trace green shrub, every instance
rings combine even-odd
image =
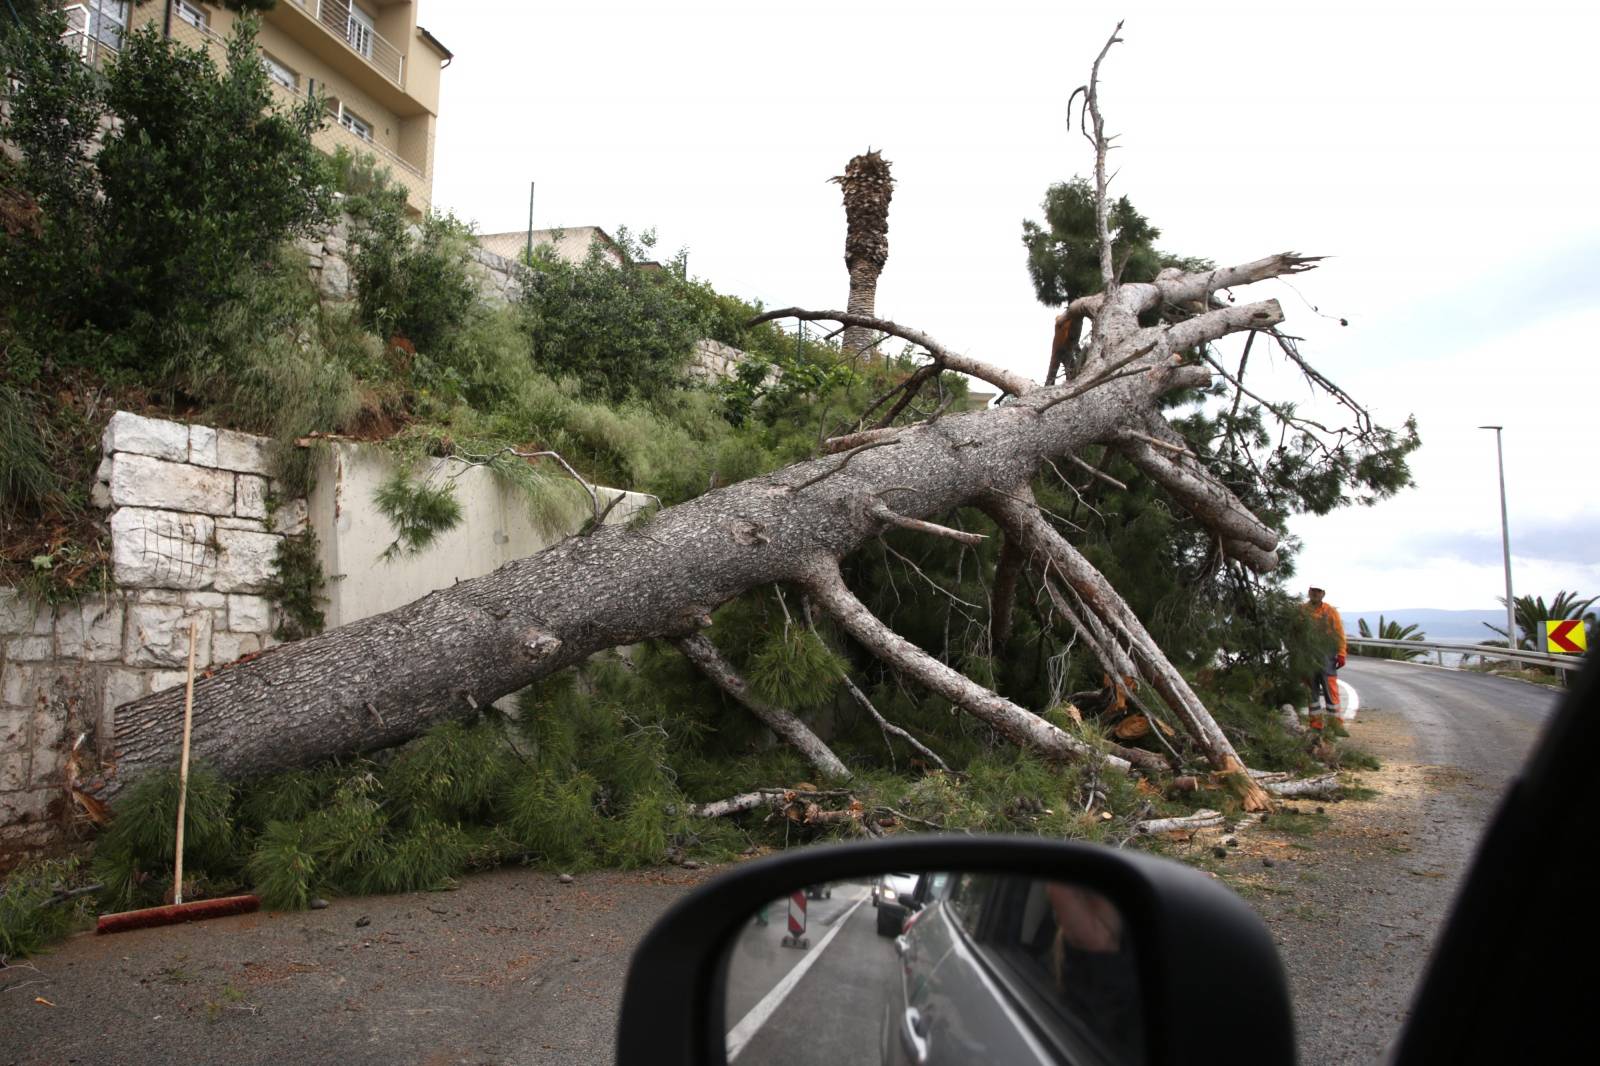
[[[320,606],[327,601],[322,591],[326,583],[318,555],[318,542],[315,532],[308,527],[303,534],[281,538],[275,550],[271,575],[262,593],[279,608],[279,622],[276,633],[280,640],[297,640],[321,632],[326,618]]]
[[[257,21],[241,18],[227,44],[227,62],[220,69],[207,52],[166,40],[151,26],[130,31],[103,79],[96,76],[52,33],[39,33],[8,41],[5,62],[19,74],[19,89],[0,125],[0,138],[17,147],[16,187],[40,208],[40,226],[0,245],[0,301],[20,312],[13,322],[19,333],[60,360],[146,369],[164,366],[174,348],[198,349],[215,309],[248,289],[255,264],[268,260],[284,239],[305,233],[328,217],[331,204],[326,165],[309,138],[325,119],[316,99],[287,112],[276,105],[256,49]]]
[[[420,222],[420,231],[413,238],[410,222],[399,208],[404,204],[404,191],[381,186],[354,206],[356,254],[351,265],[362,321],[382,338],[401,338],[416,350],[438,360],[443,357],[472,316],[478,301],[478,291],[469,271],[471,228],[451,215],[430,214]]]
[[[672,270],[647,270],[630,264],[619,268],[606,258],[597,242],[584,262],[575,265],[548,254],[536,254],[525,277],[520,303],[535,365],[550,374],[577,376],[587,394],[601,396],[616,404],[632,397],[653,400],[678,385],[695,343],[704,335],[704,316],[688,284]]]

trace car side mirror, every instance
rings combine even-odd
[[[891,1061],[1094,1061],[1156,1064],[1293,1063],[1295,1051],[1288,985],[1268,929],[1241,899],[1207,876],[1168,860],[1098,846],[1028,837],[915,835],[877,842],[808,848],[737,866],[683,898],[660,919],[636,949],[625,983],[616,1056],[621,1064],[761,1062],[777,1047],[788,1061],[835,1061],[892,1051]],[[904,934],[894,914],[868,906],[877,878],[890,871],[929,874],[930,896]],[[909,973],[924,958],[945,959],[931,981]],[[804,885],[832,884],[830,899],[806,902]],[[1232,1017],[1227,1040],[1195,1039]]]
[[[898,894],[898,902],[902,905],[910,909],[919,909],[921,905],[915,898],[912,893],[905,893],[903,892]]]

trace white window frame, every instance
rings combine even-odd
[[[346,32],[347,41],[353,49],[369,60],[373,58],[374,40],[376,33],[375,21],[372,15],[352,3],[348,9]]]
[[[131,4],[128,0],[85,0],[81,6],[85,8],[86,38],[119,51],[128,27]]]
[[[294,69],[267,53],[262,52],[261,56],[264,70],[271,81],[294,93],[299,93],[300,74]]]
[[[338,119],[339,124],[358,137],[369,143],[373,143],[373,124],[345,108],[341,101]]]
[[[209,19],[209,12],[201,5],[190,0],[173,0],[173,13],[176,18],[202,31],[210,30]]]

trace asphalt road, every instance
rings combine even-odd
[[[1339,677],[1358,687],[1361,709],[1349,728],[1352,742],[1381,758],[1384,769],[1361,777],[1380,794],[1369,801],[1332,807],[1327,831],[1305,839],[1284,838],[1272,869],[1261,873],[1252,902],[1273,927],[1293,985],[1301,1062],[1319,1064],[1376,1062],[1404,1022],[1414,990],[1480,839],[1499,802],[1538,739],[1541,728],[1560,700],[1560,692],[1511,679],[1388,661],[1352,658]]]
[[[1359,685],[1363,704],[1401,714],[1416,739],[1420,761],[1435,765],[1446,765],[1485,775],[1483,783],[1499,789],[1516,773],[1537,739],[1543,724],[1559,703],[1560,691],[1492,675],[1374,659],[1351,658],[1339,675]]]
[[[812,901],[808,916],[808,948],[798,949],[781,945],[781,922],[749,926],[734,947],[729,964],[727,1008],[728,1048],[736,1062],[778,1066],[878,1064],[884,1006],[897,970],[892,938],[878,935],[866,885],[838,885],[831,900]]]

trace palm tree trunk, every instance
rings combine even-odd
[[[850,285],[847,308],[848,313],[875,317],[876,285],[881,268],[866,260],[858,260],[850,268]],[[847,355],[865,351],[874,341],[874,331],[868,327],[850,326],[845,329],[842,335],[842,345]]]

